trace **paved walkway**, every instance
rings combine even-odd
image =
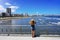
[[[37,37],[33,38],[31,37],[27,37],[15,36],[0,36],[0,40],[60,40],[60,37]]]
[[[0,35],[0,40],[60,40],[60,35],[41,35],[38,37],[32,38],[30,33],[30,35],[23,34],[23,35],[18,34],[20,35],[15,34],[13,35],[11,34],[10,36],[6,36],[6,35],[7,34],[3,35],[4,34]]]

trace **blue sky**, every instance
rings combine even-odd
[[[42,14],[60,14],[60,0],[0,0],[0,12],[5,11],[7,10],[5,10],[7,7],[12,8],[12,13],[16,13],[21,14],[22,13],[35,14],[39,14],[37,13]]]

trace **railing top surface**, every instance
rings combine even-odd
[[[0,25],[1,26],[32,26],[30,25]],[[60,25],[34,25],[37,26],[60,26]]]

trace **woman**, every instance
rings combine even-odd
[[[32,28],[32,37],[35,37],[35,27],[36,21],[35,23],[34,19],[30,19],[32,20],[29,22]]]

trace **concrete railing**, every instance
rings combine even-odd
[[[31,29],[30,25],[0,25],[0,34],[8,34],[8,36],[11,34],[31,34]],[[51,34],[60,34],[60,32],[58,33],[57,29],[56,32],[50,32],[48,31],[49,29],[43,30],[37,28],[36,31],[37,34],[40,34],[38,33],[43,34],[48,34],[46,35]],[[40,26],[55,26],[53,25],[37,25]],[[52,29],[50,29],[50,30],[54,30]],[[38,29],[38,30],[37,31],[37,29]]]

